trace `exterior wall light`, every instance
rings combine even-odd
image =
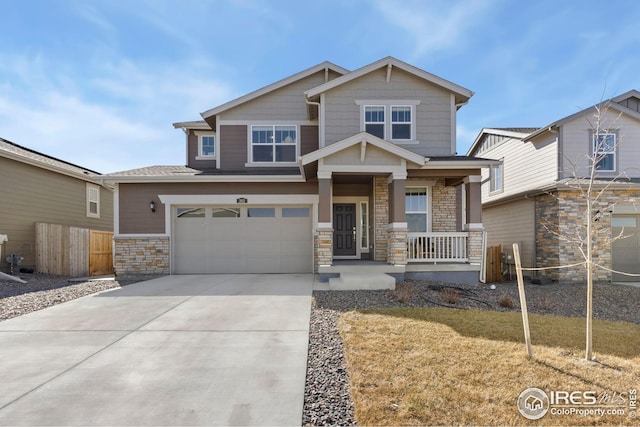
[[[152,212],[156,213],[156,205],[154,200],[153,200],[149,203],[149,207],[151,211]]]

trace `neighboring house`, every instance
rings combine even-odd
[[[456,111],[470,99],[472,91],[393,58],[388,57],[351,72],[328,61],[202,113],[203,120],[173,124],[186,133],[186,166],[154,166],[107,175],[106,182],[115,185],[115,267],[117,274],[147,273],[178,274],[203,273],[319,273],[322,280],[352,271],[385,272],[400,278],[409,273],[477,283],[480,268],[483,231],[481,215],[480,188],[481,168],[499,162],[456,155]]]
[[[4,243],[0,265],[4,271],[7,267],[6,257],[15,254],[25,258],[19,267],[36,268],[36,223],[57,224],[97,230],[111,231],[113,226],[113,198],[112,191],[102,186],[98,181],[99,173],[38,152],[0,138],[0,230],[0,235],[8,235],[8,241]]]
[[[482,187],[483,219],[488,235],[488,246],[502,244],[506,253],[510,253],[512,244],[519,243],[524,267],[545,267],[574,264],[583,260],[578,247],[559,236],[573,236],[578,230],[584,232],[586,203],[577,187],[579,179],[589,177],[590,157],[599,140],[608,142],[601,145],[604,157],[598,165],[594,188],[598,190],[608,186],[605,196],[593,215],[604,229],[602,235],[595,242],[594,262],[608,269],[633,273],[640,273],[640,168],[640,92],[633,90],[540,128],[485,128],[480,132],[467,154],[502,160],[502,164],[483,171]],[[576,282],[585,280],[585,268],[577,268],[545,271],[538,274],[557,280]],[[600,281],[638,281],[637,277],[614,274],[604,269],[598,269],[594,277]],[[599,136],[594,134],[596,106],[603,111]],[[610,237],[618,235],[623,229],[628,238],[610,242]]]

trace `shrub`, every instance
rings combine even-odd
[[[515,307],[515,304],[513,300],[509,297],[505,295],[500,298],[498,302],[498,305],[504,308],[506,308],[511,309]]]
[[[459,291],[455,289],[449,288],[442,288],[439,292],[442,299],[446,303],[454,305],[457,302],[461,295]]]
[[[410,284],[404,283],[400,283],[396,285],[396,289],[391,292],[391,297],[399,302],[406,303],[410,302],[420,291],[414,286]]]

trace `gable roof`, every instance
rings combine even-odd
[[[101,175],[100,173],[48,155],[39,152],[17,144],[0,137],[0,156],[27,164],[84,180],[94,182],[96,177]]]
[[[301,156],[300,163],[304,166],[341,151],[352,146],[359,144],[370,145],[374,146],[408,161],[412,162],[421,166],[425,165],[426,158],[420,155],[379,138],[364,131],[335,143],[329,145],[307,154]]]
[[[640,121],[640,112],[631,109],[620,104],[623,101],[632,97],[639,98],[640,100],[640,93],[636,90],[631,90],[625,93],[601,102],[593,105],[575,113],[553,122],[546,126],[540,128],[523,139],[526,142],[530,141],[564,124],[574,120],[588,113],[598,107],[606,107],[620,113],[628,115]]]
[[[452,92],[456,95],[456,104],[464,104],[475,94],[470,90],[411,65],[390,56],[388,56],[363,67],[304,92],[308,99],[312,99],[327,91],[384,67],[391,71],[394,66],[413,75]]]
[[[509,138],[523,139],[528,135],[540,128],[528,127],[523,127],[521,128],[483,128],[479,133],[470,147],[467,152],[469,156],[473,155],[479,147],[485,135],[494,135],[503,136]]]
[[[205,120],[227,110],[254,99],[283,87],[321,71],[327,69],[342,74],[348,73],[349,71],[330,62],[326,61],[302,71],[259,89],[237,98],[226,103],[203,112],[201,115]]]

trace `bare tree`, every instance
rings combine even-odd
[[[593,360],[592,346],[593,312],[593,292],[594,270],[602,267],[599,262],[594,262],[594,257],[602,256],[610,250],[614,241],[627,237],[623,229],[614,237],[611,232],[611,213],[620,199],[614,195],[616,190],[629,188],[628,179],[624,171],[609,175],[606,179],[600,178],[603,171],[617,171],[613,161],[621,140],[614,127],[621,114],[611,120],[609,101],[595,105],[593,116],[588,120],[591,134],[591,151],[574,162],[565,157],[565,161],[570,165],[571,178],[561,181],[560,185],[565,185],[565,191],[576,191],[579,203],[575,229],[569,230],[562,230],[555,225],[543,222],[542,226],[560,242],[564,242],[567,246],[575,248],[579,251],[581,261],[564,267],[571,269],[583,264],[586,271],[587,298],[586,305],[586,347],[585,356],[586,360]],[[559,194],[549,194],[556,199],[559,206],[564,200]]]

